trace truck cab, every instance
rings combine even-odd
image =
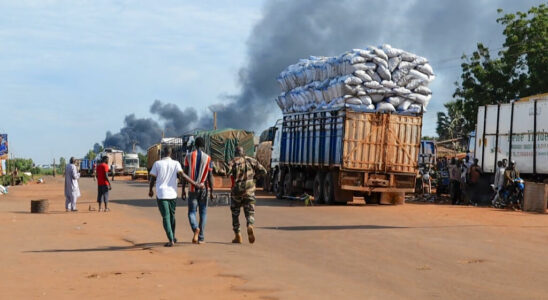
[[[123,166],[124,171],[123,171],[125,175],[129,175],[133,174],[134,171],[139,168],[139,161],[138,154],[134,153],[129,153],[124,155]]]

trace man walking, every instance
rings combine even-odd
[[[262,175],[267,174],[266,170],[256,159],[246,156],[242,147],[237,147],[235,153],[235,158],[229,164],[227,174],[232,176],[234,183],[231,193],[232,195],[231,207],[233,228],[235,235],[232,243],[242,243],[242,237],[240,231],[239,215],[242,207],[247,221],[247,230],[249,242],[254,243],[255,239],[253,227],[254,223],[255,203],[255,182],[254,177],[256,172]]]
[[[100,213],[102,203],[104,203],[104,211],[106,212],[111,210],[108,207],[109,190],[111,190],[111,184],[108,177],[109,168],[108,165],[108,156],[102,156],[100,164],[96,166],[96,173],[98,188],[98,194],[97,198],[98,206],[98,210]]]
[[[65,169],[65,185],[64,187],[66,200],[65,203],[65,208],[67,212],[72,211],[77,211],[76,205],[77,199],[81,195],[79,188],[78,180],[80,176],[75,165],[74,166],[75,158],[71,157],[68,164]]]
[[[185,173],[198,184],[203,184],[207,182],[207,187],[201,188],[197,188],[191,185],[188,197],[188,217],[191,228],[194,234],[192,241],[194,243],[205,243],[204,233],[207,217],[207,207],[208,205],[207,192],[206,188],[209,187],[209,195],[211,199],[213,196],[213,192],[212,167],[211,158],[202,150],[205,145],[205,140],[201,137],[197,137],[195,141],[195,150],[185,157]],[[199,211],[199,223],[197,222],[196,215],[197,208]],[[185,184],[183,181],[183,198],[185,194]]]
[[[166,247],[171,247],[178,241],[175,237],[175,213],[177,194],[177,178],[181,176],[195,186],[197,184],[182,172],[181,164],[177,161],[171,159],[172,151],[171,147],[164,147],[162,155],[162,159],[155,162],[152,167],[150,172],[149,197],[154,197],[153,187],[155,186],[157,195],[157,204],[163,219],[163,226],[169,242],[164,245]]]

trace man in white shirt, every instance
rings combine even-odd
[[[177,161],[171,159],[172,151],[170,147],[163,148],[163,154],[162,159],[154,163],[150,171],[149,194],[149,198],[154,196],[153,188],[155,185],[157,196],[156,194],[157,203],[163,219],[163,226],[167,235],[169,242],[164,245],[166,247],[171,247],[178,241],[175,237],[175,210],[176,206],[178,177],[182,177],[193,185],[198,186],[195,182],[186,176],[183,172],[181,164]]]

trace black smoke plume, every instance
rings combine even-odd
[[[437,78],[431,86],[434,97],[429,107],[430,112],[443,109],[443,103],[450,100],[455,88],[453,84],[458,78],[460,71],[460,55],[473,52],[477,42],[484,42],[493,49],[503,45],[502,26],[496,23],[498,8],[502,8],[507,12],[526,11],[532,6],[544,2],[537,0],[514,1],[510,0],[479,1],[473,0],[451,1],[432,0],[416,1],[388,0],[272,0],[266,2],[261,20],[255,25],[247,42],[247,63],[240,69],[238,80],[242,90],[239,94],[225,97],[225,103],[212,105],[211,109],[218,112],[218,126],[247,129],[258,131],[265,128],[272,115],[280,113],[273,99],[281,92],[275,79],[285,67],[311,55],[326,56],[336,55],[348,50],[387,43],[428,58],[437,74]],[[132,114],[125,119],[125,127],[117,134],[108,133],[104,146],[115,145],[123,149],[131,148],[132,141],[137,139],[142,150],[158,140],[161,135],[161,125],[152,119],[136,119]],[[211,127],[212,122],[209,114],[198,116],[194,108],[179,109],[175,104],[164,104],[155,100],[150,111],[165,122],[166,135],[176,135],[196,127]],[[435,113],[426,113],[424,123],[425,128],[435,128]]]

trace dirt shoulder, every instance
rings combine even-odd
[[[193,245],[181,244],[174,248],[163,248],[163,236],[151,235],[151,226],[158,227],[160,223],[137,217],[129,212],[127,206],[114,204],[115,209],[107,213],[87,210],[94,196],[91,191],[83,189],[78,213],[68,213],[64,211],[63,185],[62,178],[46,178],[46,183],[12,187],[7,196],[0,196],[0,235],[3,241],[0,253],[2,260],[2,271],[0,275],[0,288],[3,299],[90,299],[177,299],[192,297],[203,299],[258,299],[265,294],[237,290],[246,280],[224,275],[223,270],[213,261],[205,259],[193,259],[185,253],[185,249]],[[30,199],[49,199],[50,210],[49,214],[30,214]],[[143,240],[158,242],[139,243]]]

